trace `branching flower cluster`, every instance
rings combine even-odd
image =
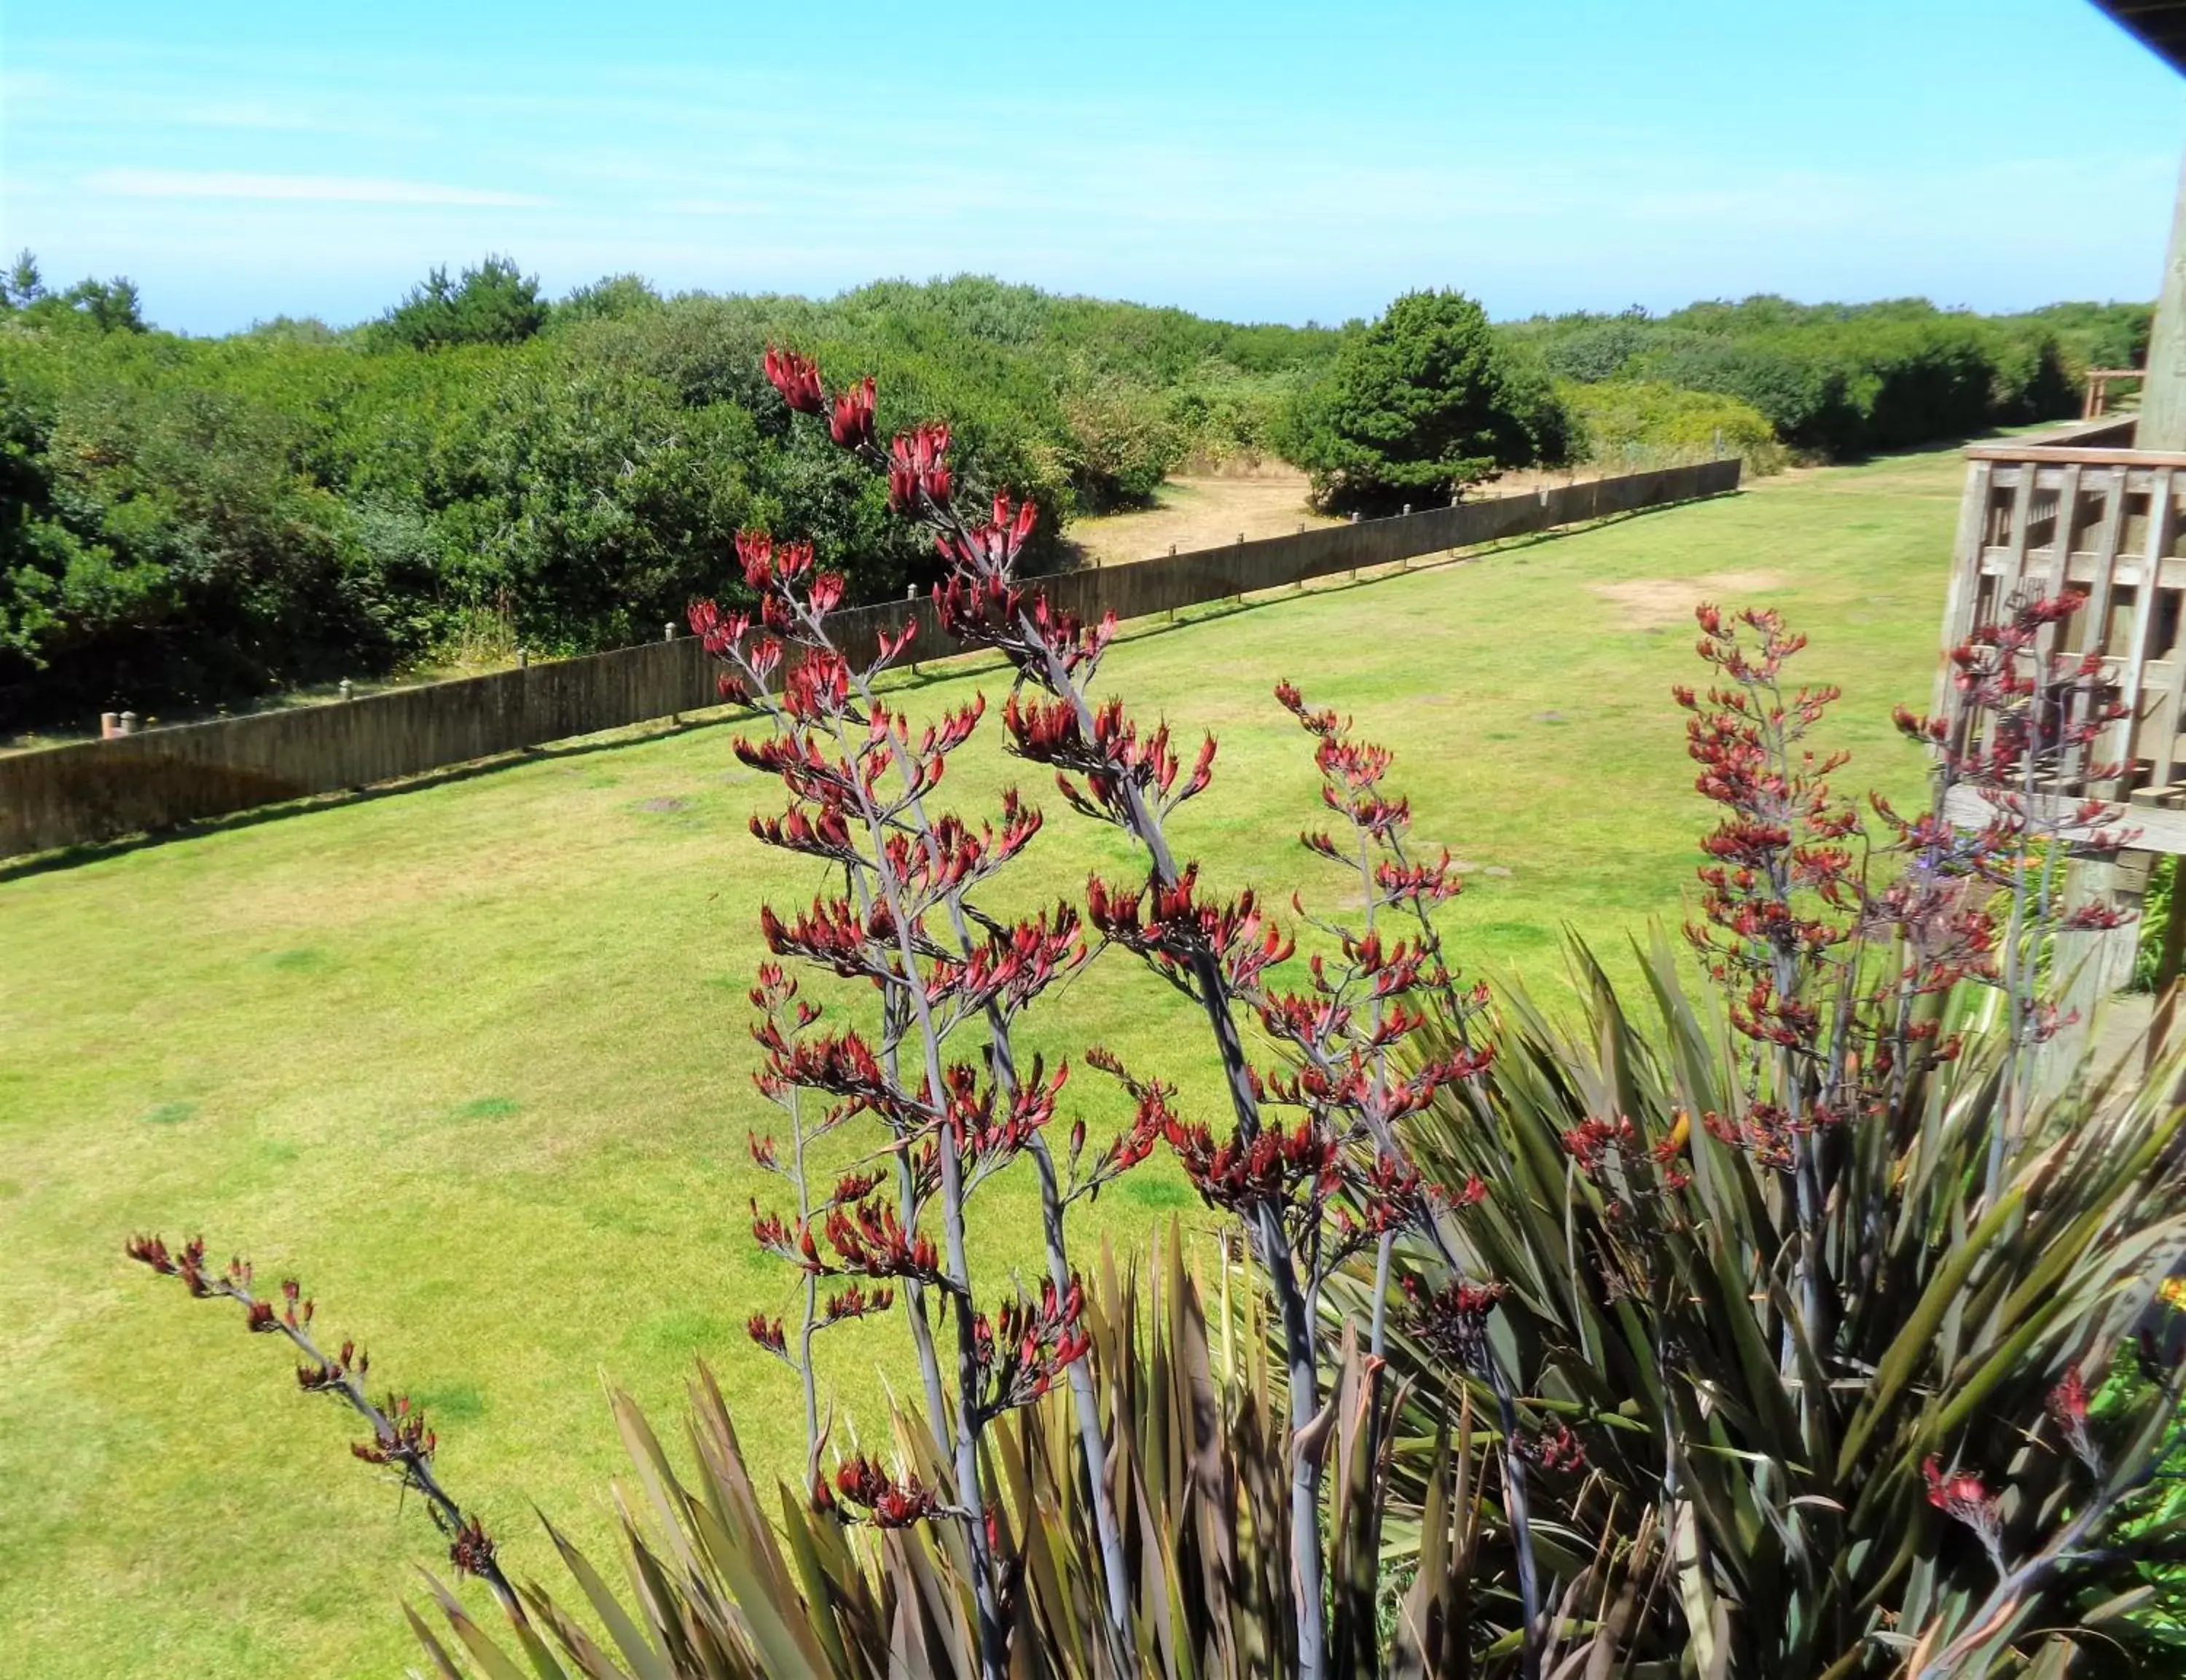
[[[975,823],[932,804],[951,756],[972,737],[986,711],[983,698],[921,726],[876,686],[911,645],[916,621],[855,664],[831,636],[827,617],[843,601],[843,579],[816,563],[810,546],[746,531],[737,552],[757,613],[696,603],[691,624],[723,667],[722,692],[750,702],[774,725],[771,736],[738,740],[738,757],[782,782],[788,807],[750,825],[760,842],[819,863],[832,883],[805,908],[762,910],[761,931],[774,957],[866,984],[877,1000],[877,1025],[830,1027],[776,966],[756,990],[763,1090],[789,1114],[791,1141],[758,1140],[754,1153],[791,1182],[794,1212],[754,1211],[754,1239],[802,1274],[799,1323],[757,1318],[753,1337],[796,1368],[804,1386],[814,1502],[889,1527],[941,1516],[957,1521],[972,1557],[983,1668],[998,1675],[1007,1664],[1005,1603],[1012,1564],[998,1556],[980,1441],[995,1420],[1068,1380],[1077,1394],[1080,1440],[1112,1583],[1111,1627],[1122,1638],[1126,1583],[1107,1481],[1101,1424],[1081,1364],[1089,1350],[1082,1291],[1068,1263],[1063,1212],[1144,1155],[1123,1140],[1088,1160],[1082,1123],[1072,1126],[1067,1175],[1047,1143],[1070,1070],[1018,1056],[1013,1037],[1022,1015],[1088,960],[1087,930],[1073,904],[1002,918],[981,907],[988,888],[1039,835],[1041,814],[1010,791],[992,818]],[[860,1457],[826,1479],[810,1343],[821,1330],[886,1309],[901,1291],[937,1443],[956,1485],[945,1492]],[[887,477],[899,512],[943,521],[964,552],[1013,558],[1032,513],[997,498],[991,525],[962,526],[947,512],[956,492],[946,428],[924,425],[880,445],[870,378],[831,397],[810,360],[771,350],[765,371],[793,411],[825,418],[833,443]],[[967,1260],[967,1205],[983,1183],[1029,1159],[1040,1181],[1049,1275],[987,1313]],[[824,1189],[806,1152],[811,1140],[859,1117],[877,1124],[882,1139],[872,1162]],[[936,1345],[937,1322],[953,1336],[953,1358]]]
[[[1398,1128],[1447,1085],[1479,1078],[1488,1060],[1466,1033],[1486,995],[1456,987],[1443,960],[1432,911],[1460,888],[1452,860],[1409,850],[1410,808],[1382,787],[1390,758],[1285,687],[1280,697],[1314,737],[1328,807],[1351,832],[1306,838],[1309,848],[1359,870],[1366,917],[1362,927],[1320,926],[1332,948],[1309,960],[1302,985],[1284,985],[1294,942],[1251,891],[1219,894],[1172,845],[1170,820],[1210,785],[1218,748],[1211,736],[1190,751],[1095,688],[1117,621],[1080,622],[1016,576],[1035,510],[1001,493],[965,515],[944,427],[922,425],[879,445],[869,383],[831,397],[809,360],[776,350],[767,371],[791,410],[825,419],[836,444],[886,477],[893,508],[932,529],[945,574],[933,598],[939,624],[960,646],[999,653],[1014,677],[1001,716],[1009,752],[1049,771],[1070,808],[1129,837],[1145,864],[1141,880],[1088,882],[1082,934],[1133,954],[1198,1005],[1223,1065],[1230,1116],[1220,1127],[1179,1115],[1174,1089],[1096,1051],[1089,1060],[1121,1081],[1135,1105],[1133,1121],[1082,1173],[1083,1132],[1073,1128],[1068,1181],[1049,1179],[1051,1213],[1167,1144],[1207,1201],[1239,1217],[1276,1309],[1296,1437],[1307,1441],[1320,1409],[1320,1292],[1333,1271],[1366,1249],[1376,1252],[1378,1294],[1387,1296],[1391,1252],[1407,1231],[1420,1236],[1455,1270],[1432,1195],[1405,1158]],[[873,670],[795,675],[826,653],[799,549],[793,576],[747,556],[746,580],[762,593],[759,627],[704,610],[692,622],[732,666],[733,686],[777,714],[776,742],[746,757],[782,774],[803,809],[759,831],[771,844],[793,843],[844,868],[853,889],[792,922],[767,922],[772,945],[900,994],[889,1006],[902,1026],[873,1058],[884,1065],[922,1018],[937,1029],[1022,1006],[1010,981],[989,982],[929,927],[937,904],[960,904],[988,851],[965,867],[916,805],[950,743],[967,734],[976,713],[928,744],[874,718]],[[1036,1138],[1047,1108],[978,1092],[962,1128],[928,1128],[914,1072],[880,1097],[838,1087],[830,1094],[878,1112],[895,1130],[899,1160],[939,1136],[945,1163],[980,1161],[993,1128],[1005,1153],[1022,1129]],[[1301,1672],[1326,1672],[1318,1453],[1295,1453],[1291,1508]],[[1060,1266],[1037,1308],[1020,1308],[1020,1357],[995,1394],[1029,1392],[1076,1343],[1066,1322],[1049,1332],[1045,1314],[1068,1308],[1072,1286]],[[1077,916],[1062,907],[1041,927],[1012,932],[1037,975],[1062,975],[1085,956]],[[1255,1067],[1245,1045],[1254,1027],[1278,1053],[1273,1067]],[[931,1107],[951,1112],[954,1076],[936,1068]],[[1524,1464],[1513,1455],[1506,1466],[1522,1531]],[[1451,1049],[1415,1056],[1431,1018]],[[870,770],[858,754],[883,742],[891,764]],[[880,664],[900,653],[913,628],[881,644]],[[967,1388],[959,1413],[976,1418],[984,1402]],[[1298,1114],[1287,1126],[1267,1117],[1271,1106]],[[1012,850],[1007,821],[994,850]]]

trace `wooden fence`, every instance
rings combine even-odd
[[[0,757],[0,857],[106,840],[310,795],[352,789],[717,704],[715,669],[694,638],[675,640],[363,697]],[[1090,619],[1108,610],[1130,619],[1596,518],[1735,490],[1740,466],[1735,459],[1616,478],[1045,578],[1039,584],[1057,606]],[[953,648],[924,600],[844,610],[830,624],[850,658],[870,658],[878,634],[919,618],[916,647],[929,658]]]

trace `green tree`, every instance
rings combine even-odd
[[[425,281],[381,319],[378,330],[384,343],[425,350],[465,344],[516,344],[535,335],[545,324],[551,307],[541,294],[537,277],[524,276],[511,258],[490,255],[476,267],[464,270],[458,282],[450,282],[445,267],[435,267]]]
[[[26,248],[20,251],[4,277],[0,277],[0,308],[13,310],[25,308],[45,294],[42,276],[34,254]]]
[[[48,291],[34,253],[25,248],[0,277],[0,314],[20,316],[30,325],[42,327],[87,325],[99,332],[145,332],[139,291],[134,282],[122,276],[104,282],[87,277],[58,294]]]
[[[606,276],[594,283],[575,288],[552,309],[556,324],[600,319],[621,319],[657,312],[664,305],[662,297],[643,277],[631,272]]]
[[[1316,502],[1331,509],[1387,513],[1404,503],[1440,501],[1502,471],[1567,454],[1571,427],[1544,375],[1499,342],[1480,304],[1460,292],[1428,290],[1399,297],[1376,323],[1350,331],[1326,375],[1306,389],[1290,417],[1286,451],[1311,475]]]

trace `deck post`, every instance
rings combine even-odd
[[[2143,451],[2186,451],[2186,170],[2182,172],[2151,334],[2134,445]]]

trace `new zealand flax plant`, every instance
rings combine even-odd
[[[139,1238],[131,1253],[302,1350],[299,1380],[366,1419],[359,1453],[416,1489],[507,1626],[495,1629],[437,1582],[441,1627],[409,1615],[437,1672],[501,1677],[1303,1675],[1743,1677],[2054,1673],[2131,1627],[2138,1572],[2166,1544],[2144,1492],[2172,1437],[2178,1369],[2129,1352],[2186,1240],[2175,1065],[2143,1083],[2044,1073],[2063,1023],[2043,990],[2061,951],[2108,916],[2064,905],[2060,872],[2074,853],[2116,844],[2107,806],[2060,809],[2037,789],[2089,779],[2116,710],[2097,668],[2053,651],[2065,603],[2019,601],[1956,656],[1961,700],[1948,719],[1901,720],[1992,813],[1972,830],[1843,801],[1810,737],[1836,697],[1785,686],[1800,643],[1771,613],[1701,613],[1707,695],[1683,692],[1701,791],[1724,813],[1707,841],[1688,961],[1658,940],[1635,1008],[1574,943],[1579,1005],[1561,1013],[1457,979],[1443,938],[1460,882],[1447,854],[1419,855],[1389,755],[1284,683],[1276,696],[1308,732],[1331,826],[1301,837],[1348,882],[1339,914],[1296,913],[1306,954],[1251,892],[1218,893],[1175,844],[1174,817],[1213,776],[1212,740],[1191,758],[1093,686],[1115,628],[1057,614],[1014,571],[1031,522],[1006,496],[967,518],[939,424],[878,443],[870,380],[829,397],[809,360],[771,352],[772,383],[933,532],[949,573],[935,602],[944,629],[1006,662],[1005,745],[1133,845],[1143,882],[1094,881],[1044,914],[1000,918],[980,907],[995,874],[1029,868],[1040,814],[1017,795],[977,827],[935,803],[944,763],[980,724],[977,706],[921,727],[874,684],[911,637],[854,664],[829,630],[843,585],[799,544],[741,538],[744,604],[694,606],[692,624],[772,729],[737,751],[782,779],[790,804],[757,838],[814,859],[823,887],[808,910],[762,912],[772,956],[754,990],[760,1087],[788,1127],[751,1141],[788,1205],[753,1210],[753,1237],[799,1274],[794,1319],[755,1315],[750,1338],[805,1382],[807,1449],[798,1476],[762,1493],[710,1371],[694,1381],[686,1455],[670,1455],[627,1399],[614,1406],[630,1455],[619,1583],[550,1531],[575,1590],[511,1579],[495,1543],[438,1479],[434,1434],[413,1407],[367,1398],[362,1355],[321,1352],[299,1286],[262,1302],[248,1270]],[[1083,1060],[1124,1083],[1135,1117],[1104,1145],[1050,1145],[1065,1077],[1015,1053],[1016,1022],[1109,945],[1188,995],[1220,1056],[1219,1122],[1195,1117],[1173,1084],[1087,1045]],[[1220,1301],[1211,1316],[1175,1233],[1142,1273],[1071,1258],[1099,1187],[1164,1145],[1225,1223]],[[923,1391],[879,1447],[837,1450],[811,1369],[814,1338],[887,1313],[906,1326]],[[965,1207],[988,1177],[1017,1169],[1040,1188],[1046,1275],[1001,1297],[966,1261]],[[830,1186],[808,1168],[807,1145],[855,1123],[871,1157]],[[871,1007],[821,1010],[789,965],[864,982]]]
[[[1578,1448],[1537,1520],[1534,1543],[1610,1670],[1808,1680],[1884,1673],[2086,1672],[2133,1639],[2136,1563],[2178,1554],[2177,1542],[2133,1518],[2173,1435],[2179,1376],[2161,1361],[2150,1380],[2133,1354],[2157,1287],[2186,1246],[2176,1057],[2144,1082],[2084,1068],[2052,1100],[2032,1074],[2063,1022],[2036,988],[2035,944],[2110,926],[2112,912],[2064,908],[2056,868],[2067,849],[2116,844],[2110,809],[2045,808],[2025,789],[2088,753],[2114,718],[2093,669],[2037,648],[2060,605],[2029,600],[1957,655],[1962,702],[1953,720],[1900,720],[1941,753],[1939,780],[1981,789],[1993,820],[1970,833],[1873,806],[1880,854],[1806,738],[1835,696],[1785,688],[1783,669],[1799,646],[1772,614],[1701,615],[1714,692],[1684,696],[1701,791],[1722,806],[1690,936],[1717,983],[1696,991],[1664,944],[1640,953],[1647,994],[1635,1008],[1575,944],[1580,1009],[1559,1019],[1517,991],[1505,999],[1492,1089],[1455,1088],[1410,1129],[1415,1156],[1431,1180],[1486,1179],[1491,1194],[1452,1209],[1467,1259],[1504,1289],[1491,1331]],[[1431,1342],[1399,1336],[1392,1360],[1414,1375],[1423,1429],[1455,1404]]]

